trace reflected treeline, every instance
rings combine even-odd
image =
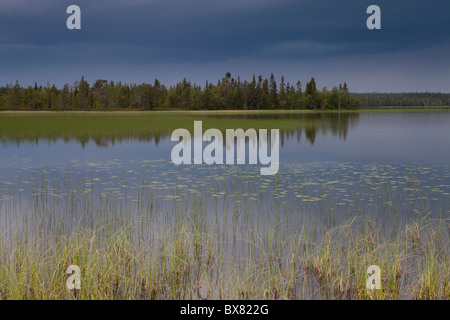
[[[347,113],[285,113],[249,114],[230,115],[232,114],[195,115],[191,114],[185,115],[139,116],[141,115],[124,116],[118,115],[106,121],[101,115],[96,115],[98,122],[89,123],[83,122],[83,117],[79,117],[66,119],[59,116],[46,116],[44,121],[40,121],[39,116],[29,116],[34,118],[34,122],[27,127],[29,120],[24,116],[0,116],[0,140],[3,145],[15,144],[19,146],[24,143],[29,143],[37,145],[41,143],[56,143],[62,141],[67,144],[78,143],[84,148],[88,143],[93,143],[100,148],[105,148],[120,143],[131,141],[150,143],[157,146],[164,140],[169,140],[174,129],[184,128],[193,133],[193,123],[197,120],[203,121],[203,132],[210,128],[216,128],[222,131],[224,138],[226,129],[236,129],[241,128],[245,130],[249,128],[260,129],[279,129],[281,148],[289,139],[294,139],[299,142],[305,140],[313,146],[318,135],[326,136],[330,134],[334,137],[346,140],[350,130],[357,124],[360,114],[355,112]],[[63,123],[67,121],[67,126]]]
[[[117,144],[137,141],[147,143],[152,143],[156,146],[165,138],[171,138],[169,133],[160,134],[162,133],[149,133],[141,136],[134,135],[124,136],[123,135],[117,136],[106,135],[102,137],[97,135],[93,136],[85,135],[68,137],[66,136],[54,137],[41,136],[33,138],[19,137],[21,138],[13,137],[8,137],[2,136],[0,139],[2,145],[6,146],[11,145],[15,145],[18,147],[25,144],[31,144],[35,145],[44,144],[55,144],[59,142],[62,142],[66,144],[79,143],[83,149],[90,143],[94,143],[99,148],[106,148]]]
[[[324,113],[322,114],[311,114],[306,118],[302,128],[285,129],[280,132],[281,147],[283,146],[285,141],[291,139],[295,139],[300,143],[303,134],[306,140],[312,145],[314,144],[318,133],[324,136],[330,134],[334,137],[338,137],[340,139],[346,140],[350,129],[356,127],[360,114],[358,113]]]

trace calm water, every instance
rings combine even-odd
[[[425,198],[433,199],[432,205],[440,215],[448,215],[448,201],[450,197],[450,112],[381,113],[332,114],[325,117],[301,114],[242,116],[252,120],[264,121],[269,124],[271,120],[291,121],[299,118],[299,127],[280,128],[280,173],[273,177],[258,177],[270,181],[263,197],[254,198],[261,202],[273,199],[273,181],[278,178],[286,187],[286,197],[307,197],[303,200],[320,199],[329,194],[332,185],[334,191],[341,190],[342,195],[355,193],[355,187],[366,188],[369,195],[376,196],[373,186],[385,183],[391,184],[388,191],[394,195],[410,179],[414,179],[425,193]],[[106,189],[128,187],[125,199],[136,199],[135,189],[147,179],[152,180],[163,189],[178,179],[213,181],[216,176],[229,175],[237,170],[257,175],[260,165],[213,166],[203,165],[174,166],[170,161],[171,150],[177,143],[170,141],[171,129],[167,133],[146,139],[130,138],[114,141],[110,139],[91,141],[81,143],[75,139],[47,139],[35,136],[34,141],[3,138],[0,147],[0,194],[6,199],[28,190],[33,186],[32,179],[43,173],[48,181],[63,179],[60,188],[69,180],[86,179],[101,194]],[[288,190],[306,179],[310,185],[303,195],[296,190]],[[194,123],[186,120],[186,129],[192,129]],[[345,198],[336,201],[344,205],[352,205],[352,201],[342,202]],[[202,116],[203,123],[208,123],[209,117]],[[398,208],[399,212],[405,212],[404,208]],[[338,183],[326,184],[334,181]]]
[[[311,115],[311,126],[286,129],[281,128],[280,163],[304,163],[320,161],[394,163],[417,165],[441,165],[445,166],[450,164],[450,112],[427,112],[409,113],[400,113],[372,113],[329,115],[325,120],[315,121],[315,115]],[[34,164],[60,165],[61,166],[70,165],[71,161],[92,162],[106,161],[116,159],[126,162],[145,160],[163,160],[170,161],[171,148],[177,143],[170,141],[171,130],[153,139],[130,139],[111,141],[91,141],[81,143],[75,139],[68,141],[62,139],[50,140],[37,136],[31,141],[1,137],[0,152],[0,166],[2,176],[6,175],[13,167],[20,168],[19,161],[25,159]],[[300,116],[303,121],[309,115],[298,115],[284,116],[290,120]],[[186,121],[185,128],[192,131],[193,123]],[[270,121],[271,116],[258,117],[266,122]],[[199,117],[205,124],[209,120],[205,117]]]
[[[110,218],[120,226],[136,216],[136,241],[145,240],[158,253],[160,242],[177,229],[183,219],[193,223],[196,231],[214,239],[214,247],[228,264],[217,266],[222,274],[233,273],[231,266],[244,267],[253,242],[261,240],[261,246],[267,250],[274,239],[283,243],[299,234],[305,225],[319,241],[325,232],[353,217],[371,215],[382,221],[384,235],[396,237],[410,218],[426,215],[438,218],[449,218],[450,211],[450,112],[387,113],[331,114],[325,115],[285,114],[278,116],[241,116],[258,123],[270,124],[273,120],[280,125],[280,170],[275,176],[260,176],[260,165],[186,165],[176,166],[170,161],[171,150],[178,143],[170,141],[171,129],[166,132],[137,137],[115,138],[97,137],[88,141],[77,138],[60,138],[0,136],[0,231],[21,230],[23,236],[41,229],[50,234],[67,234],[78,228],[99,228],[96,219]],[[309,295],[315,296],[321,284],[311,279]],[[288,244],[282,250],[288,262],[291,251]],[[187,118],[185,128],[192,129],[194,122]],[[203,116],[195,120],[211,121],[211,116]],[[218,292],[213,291],[212,297],[219,298]]]

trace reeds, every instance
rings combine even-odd
[[[0,206],[0,299],[336,299],[450,299],[449,218],[432,212],[446,209],[446,201],[437,206],[418,199],[428,192],[426,188],[413,185],[411,175],[397,179],[400,186],[395,193],[384,176],[379,183],[354,186],[342,191],[343,179],[338,183],[308,175],[308,170],[285,168],[286,176],[260,177],[256,170],[203,168],[200,173],[190,174],[191,169],[165,170],[155,164],[154,170],[145,166],[133,173],[114,172],[121,182],[109,183],[108,178],[69,173],[50,173],[44,170],[36,171],[31,178],[23,177],[2,188]],[[381,270],[382,289],[370,291],[366,287],[369,265],[378,265]],[[66,270],[71,264],[81,267],[81,290],[68,290]],[[421,211],[413,216],[398,212],[404,209]],[[416,194],[407,202],[411,192]]]

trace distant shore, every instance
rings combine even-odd
[[[0,114],[71,114],[149,114],[153,113],[162,114],[231,114],[284,114],[294,113],[298,114],[307,113],[347,113],[370,112],[399,112],[412,111],[416,112],[421,111],[450,111],[450,106],[419,106],[397,107],[384,106],[382,107],[366,107],[354,110],[323,110],[319,109],[313,110],[292,110],[288,109],[278,110],[185,110],[173,109],[167,110],[161,109],[142,111],[144,110],[83,110],[63,110],[65,111],[51,110],[0,110]]]

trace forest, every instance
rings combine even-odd
[[[251,81],[234,78],[228,73],[214,84],[207,81],[203,87],[184,79],[175,85],[167,86],[163,84],[157,79],[152,83],[132,84],[103,80],[97,80],[90,85],[83,77],[71,85],[67,83],[61,89],[49,83],[44,87],[35,83],[34,86],[23,87],[17,82],[0,88],[0,110],[33,110],[63,111],[80,110],[84,111],[95,110],[99,111],[106,110],[243,110],[326,109],[330,110],[351,109],[359,109],[359,102],[357,98],[350,95],[346,83],[333,87],[331,91],[326,88],[318,89],[314,77],[308,82],[303,91],[302,84],[299,80],[295,85],[288,82],[282,76],[278,84],[272,73],[269,79],[254,75]]]
[[[35,83],[34,86],[23,87],[16,81],[0,88],[0,110],[57,111],[81,111],[148,110],[279,110],[309,109],[332,110],[388,107],[405,107],[409,106],[426,107],[450,106],[450,93],[350,93],[346,82],[329,90],[326,86],[319,90],[313,76],[303,89],[303,85],[299,80],[294,84],[285,81],[283,75],[278,83],[272,73],[269,79],[253,75],[252,81],[237,79],[227,73],[223,78],[218,80],[215,84],[207,81],[203,87],[185,79],[175,85],[167,86],[163,84],[156,78],[153,83],[132,84],[103,80],[97,80],[90,85],[83,77],[72,84],[66,83],[61,89],[49,83],[44,87]]]
[[[426,107],[424,106],[431,107],[450,106],[450,93],[437,93],[423,92],[421,93],[351,93],[351,95],[360,101],[360,106],[366,108],[389,107],[405,107],[409,106]]]

